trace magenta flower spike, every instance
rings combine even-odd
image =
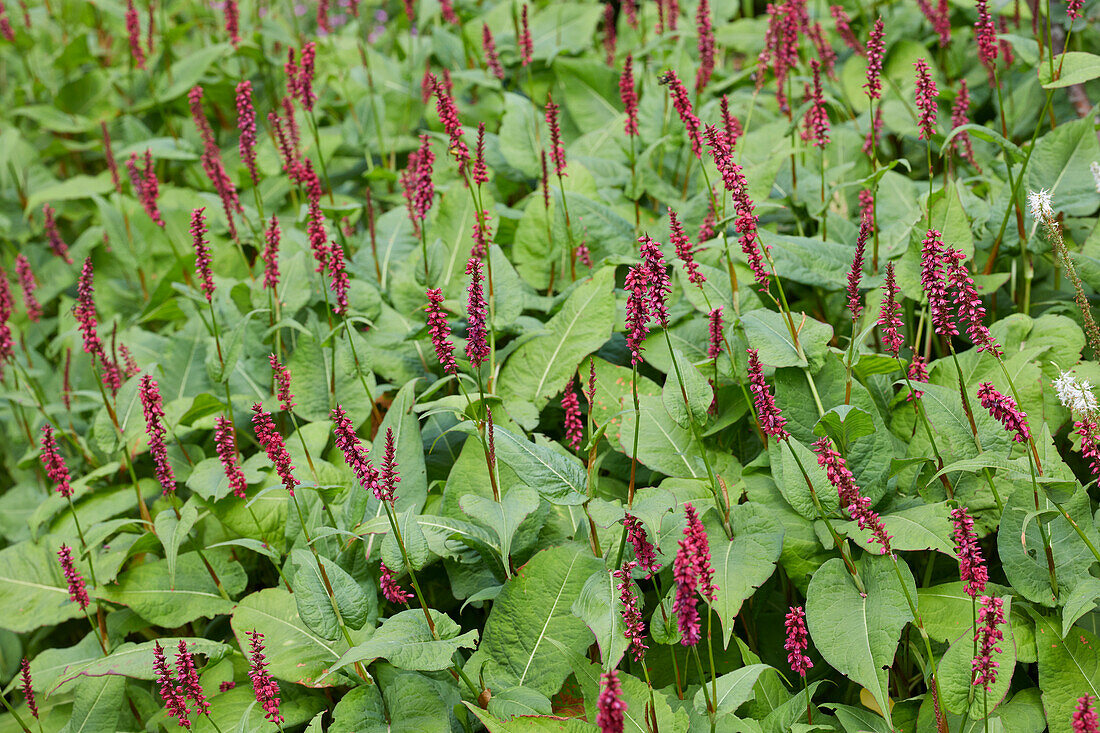
[[[702,125],[699,118],[695,115],[688,91],[679,79],[674,71],[669,70],[661,76],[660,83],[668,86],[673,105],[686,129],[691,145],[692,153],[701,160],[702,148],[702,140],[700,134]]]
[[[391,603],[396,604],[402,604],[406,603],[413,597],[411,593],[404,591],[396,581],[390,569],[382,562],[380,565],[380,579],[379,583],[380,589],[385,599]]]
[[[446,374],[457,374],[457,365],[454,358],[454,343],[449,339],[450,333],[450,328],[445,314],[442,309],[443,294],[440,288],[426,290],[429,303],[425,309],[427,313],[427,323],[437,358]]]
[[[866,53],[868,64],[864,88],[871,99],[881,99],[881,75],[883,66],[885,46],[884,41],[884,24],[880,16],[875,22],[866,45]]]
[[[974,31],[977,41],[979,62],[985,67],[990,85],[995,85],[995,71],[998,54],[998,47],[995,27],[990,14],[987,0],[976,0],[976,7],[978,19],[974,26]]]
[[[726,189],[730,192],[737,215],[735,226],[740,235],[739,243],[750,268],[754,273],[757,283],[765,289],[768,287],[770,276],[764,265],[764,251],[758,237],[757,224],[758,220],[754,212],[755,205],[748,194],[747,181],[740,166],[733,161],[731,149],[728,145],[726,135],[713,126],[708,125],[705,130],[707,143]]]
[[[259,177],[256,165],[256,155],[257,131],[252,96],[252,89],[250,80],[243,80],[236,86],[236,106],[238,114],[239,146],[240,157],[247,167],[253,185],[258,185]]]
[[[56,490],[62,497],[69,498],[74,493],[70,483],[70,474],[64,459],[54,438],[53,427],[48,423],[43,426],[40,442],[41,446],[40,459],[48,477],[56,484]]]
[[[706,279],[704,275],[698,270],[698,265],[695,261],[693,246],[687,237],[674,211],[670,207],[669,212],[670,241],[674,247],[677,255],[683,264],[684,269],[687,273],[689,282],[701,288]]]
[[[440,0],[441,16],[449,23],[453,25],[460,25],[461,22],[454,9],[453,0]]]
[[[1072,719],[1072,729],[1073,733],[1100,733],[1100,720],[1094,707],[1094,700],[1093,696],[1087,694],[1077,699],[1077,704]]]
[[[403,187],[406,204],[415,233],[419,234],[433,201],[434,193],[434,185],[432,181],[434,154],[431,149],[429,135],[421,134],[419,148],[408,156],[408,164],[400,179]]]
[[[743,128],[739,120],[730,111],[728,97],[723,95],[720,102],[720,114],[722,119],[723,127],[726,137],[726,141],[730,151],[734,149],[738,140],[743,133]],[[709,205],[713,208],[713,201],[709,201]]]
[[[127,6],[125,14],[125,21],[130,49],[134,65],[137,69],[145,70],[145,54],[141,44],[141,32],[139,15],[134,5],[133,0],[127,0]]]
[[[16,256],[15,267],[20,283],[23,294],[23,303],[29,320],[36,323],[42,315],[42,309],[35,295],[37,284],[31,265],[26,256],[21,253]]]
[[[958,250],[951,248],[945,254],[947,282],[954,288],[954,299],[957,304],[959,320],[967,323],[967,335],[980,351],[988,351],[998,357],[1003,356],[1003,351],[983,322],[986,314],[981,297],[969,272],[962,264],[966,256]]]
[[[71,549],[63,543],[58,552],[59,561],[68,586],[70,600],[78,604],[83,611],[90,605],[90,599],[86,589],[85,581],[74,565]]]
[[[715,359],[723,352],[723,322],[722,315],[723,307],[719,306],[708,313],[708,358]]]
[[[162,400],[157,383],[150,375],[144,375],[141,380],[139,394],[143,408],[150,450],[154,462],[156,477],[161,485],[165,496],[175,493],[175,476],[168,459],[165,437],[167,430],[163,422],[165,416]]]
[[[710,564],[710,550],[705,530],[692,504],[685,504],[686,525],[674,563],[674,579],[677,585],[673,610],[677,614],[682,646],[694,646],[701,640],[700,625],[697,603],[700,594],[710,601],[714,601],[716,589],[713,584],[713,571]]]
[[[757,350],[751,349],[746,349],[748,356],[748,374],[750,382],[749,389],[753,396],[756,413],[762,429],[766,435],[770,435],[778,440],[784,440],[790,436],[785,427],[786,420],[782,415],[764,378]]]
[[[624,525],[627,530],[627,540],[633,547],[638,566],[644,571],[647,580],[662,567],[656,561],[655,548],[649,540],[644,526],[640,520],[628,512],[624,518]]]
[[[39,719],[39,713],[34,692],[29,663],[25,656],[20,663],[20,686],[28,708],[35,719]]]
[[[1003,633],[1000,628],[1005,622],[1002,598],[983,596],[980,600],[980,607],[978,613],[978,626],[974,638],[977,643],[977,656],[972,660],[973,686],[981,686],[987,691],[996,681],[998,673],[999,663],[992,659],[992,655],[1002,651],[997,645],[1003,638]]]
[[[256,403],[251,407],[254,414],[252,420],[258,443],[263,447],[290,496],[294,497],[294,488],[300,482],[294,477],[291,459],[281,435],[277,429],[270,413],[263,411],[261,403]]]
[[[957,128],[970,123],[969,115],[970,99],[969,89],[965,79],[961,79],[956,99],[952,107],[952,129]],[[975,159],[971,140],[968,133],[964,131],[956,135],[951,141],[951,149],[958,154],[961,159],[966,161],[978,170],[982,170]]]
[[[1094,477],[1100,479],[1100,426],[1095,419],[1089,417],[1076,421],[1073,429],[1081,440],[1081,453],[1083,457],[1089,460],[1090,471]]]
[[[153,662],[153,668],[159,687],[160,696],[164,701],[168,715],[172,718],[177,719],[179,726],[190,729],[191,725],[190,716],[191,711],[189,707],[184,693],[178,688],[176,679],[166,660],[164,651],[158,641],[154,641]]]
[[[628,650],[636,661],[640,661],[644,656],[647,646],[644,642],[645,638],[645,626],[631,579],[631,569],[637,565],[637,561],[628,561],[620,568],[613,571],[613,577],[617,581],[616,588],[619,592],[619,601],[621,605],[621,614],[624,624],[624,637],[628,642]]]
[[[280,725],[284,719],[279,710],[280,700],[279,696],[280,692],[278,684],[271,676],[267,670],[267,664],[264,654],[264,635],[254,630],[246,633],[250,641],[250,663],[249,674],[257,701],[265,712],[265,719]]]
[[[608,2],[604,4],[604,23],[603,27],[604,33],[604,37],[603,41],[605,52],[605,59],[606,63],[609,67],[613,67],[616,53],[617,39],[617,35],[615,6]]]
[[[273,215],[264,236],[265,245],[261,257],[264,264],[264,287],[274,292],[277,290],[280,276],[278,255],[281,237],[281,230],[277,217]]]
[[[629,136],[635,136],[639,134],[638,123],[638,99],[633,71],[633,58],[629,53],[624,61],[623,70],[619,79],[620,98],[623,103],[626,114],[626,120],[624,124],[624,131]]]
[[[1072,21],[1082,17],[1081,11],[1084,4],[1084,0],[1067,0],[1066,5],[1066,11],[1067,15]]]
[[[379,500],[388,502],[392,505],[396,500],[396,485],[401,481],[396,458],[396,452],[395,439],[392,428],[387,428],[384,452],[379,480],[381,493]]]
[[[134,193],[139,199],[145,212],[156,225],[163,228],[165,224],[157,203],[159,192],[159,183],[157,179],[151,151],[147,149],[142,165],[139,169],[139,159],[136,153],[132,153],[125,163]]]
[[[73,310],[78,326],[82,333],[85,353],[96,355],[102,352],[102,345],[97,333],[97,320],[94,299],[94,288],[93,283],[94,273],[92,261],[89,256],[83,264],[77,287],[77,300]],[[6,278],[4,278],[4,287],[6,288]]]
[[[814,666],[806,653],[809,638],[805,622],[805,614],[803,608],[791,606],[785,617],[786,640],[784,646],[788,653],[788,662],[793,672],[804,678],[808,670]]]
[[[848,298],[847,303],[853,321],[857,321],[863,309],[863,305],[859,295],[859,286],[861,282],[866,244],[871,234],[871,223],[868,217],[863,217],[857,239],[853,260],[848,276],[847,294]]]
[[[304,46],[301,51],[301,62],[298,72],[295,88],[297,92],[297,99],[305,110],[312,111],[316,100],[316,96],[313,90],[314,68],[316,49],[316,43],[312,41]]]
[[[3,3],[0,1],[0,37],[3,37],[8,43],[15,43],[15,33]]]
[[[626,342],[632,356],[631,363],[635,365],[642,362],[643,344],[649,333],[648,325],[649,317],[649,305],[647,272],[643,263],[630,268],[625,281],[625,288],[628,293],[626,308]]]
[[[180,689],[187,698],[194,704],[196,714],[209,715],[210,705],[201,686],[193,655],[189,652],[186,640],[180,639],[177,648],[178,652],[176,662]]]
[[[225,0],[224,7],[224,22],[226,34],[233,46],[237,46],[241,43],[241,38],[239,34],[239,8],[237,0]]]
[[[601,674],[601,690],[597,703],[598,712],[597,717],[597,725],[602,733],[621,733],[624,729],[624,712],[628,708],[624,700],[616,669],[611,671]]]
[[[696,15],[697,41],[697,47],[699,58],[699,66],[697,70],[695,84],[696,95],[700,94],[710,80],[715,66],[715,40],[713,30],[709,0],[700,0],[697,6]]]
[[[841,38],[848,47],[855,53],[862,56],[866,53],[866,49],[858,40],[852,30],[850,18],[844,8],[838,5],[830,5],[830,13],[834,20],[836,29]]]
[[[959,334],[951,314],[951,305],[944,276],[944,260],[946,252],[939,231],[930,229],[922,242],[921,261],[921,282],[923,291],[929,303],[932,324],[936,333],[947,338]]]
[[[490,349],[487,338],[488,309],[483,292],[482,264],[480,259],[472,256],[468,261],[466,267],[466,274],[472,276],[468,291],[467,314],[467,340],[465,351],[472,365],[476,368],[489,359]]]
[[[331,412],[334,429],[335,444],[344,455],[346,463],[356,476],[362,489],[371,493],[380,501],[392,501],[384,492],[377,472],[369,460],[367,451],[363,446],[355,432],[354,425],[341,406],[337,405]]]
[[[830,125],[827,111],[824,100],[821,79],[821,66],[817,59],[811,59],[811,65],[813,81],[809,96],[811,104],[804,120],[804,128],[802,134],[802,139],[814,147],[823,147],[830,142]]]
[[[345,266],[344,251],[339,241],[333,241],[329,244],[328,257],[328,265],[331,279],[330,288],[334,296],[332,307],[333,313],[338,315],[347,314],[349,309],[348,293],[350,282]]]
[[[907,376],[911,382],[922,383],[928,383],[929,375],[927,364],[922,356],[915,354],[914,355],[907,371]],[[924,391],[914,388],[910,395],[906,398],[908,402],[914,399],[919,399],[924,395]]]
[[[215,437],[216,451],[222,464],[230,488],[235,496],[241,499],[246,498],[247,483],[238,461],[236,443],[232,423],[226,416],[218,416],[215,421]]]
[[[276,387],[276,396],[280,404],[280,410],[290,412],[295,406],[294,397],[291,391],[291,374],[288,368],[281,364],[276,355],[273,353],[269,355],[269,363],[272,369]]]
[[[996,390],[990,382],[982,382],[979,386],[977,393],[983,407],[988,410],[991,415],[1001,423],[1006,431],[1014,434],[1013,441],[1024,443],[1031,437],[1025,412],[1021,411],[1013,398]]]
[[[974,520],[969,514],[965,506],[959,506],[952,510],[951,515],[956,554],[959,562],[960,579],[965,582],[967,594],[974,598],[984,593],[989,577],[985,561],[974,530]]]
[[[68,246],[61,237],[55,218],[56,211],[48,204],[43,204],[44,223],[44,227],[50,247],[54,254],[59,257],[68,264],[73,263],[68,251]]]
[[[916,79],[915,100],[919,115],[918,125],[920,129],[919,139],[929,140],[936,131],[937,105],[938,91],[925,58],[919,58],[914,64],[916,71]]]
[[[122,192],[121,182],[117,162],[115,158],[106,121],[101,121],[101,132],[103,140],[105,161],[111,176],[114,187],[118,194]]]
[[[499,80],[504,80],[504,71],[498,56],[494,38],[488,25],[483,22],[482,33],[482,43],[486,64],[490,72]]]
[[[321,182],[313,168],[311,162],[308,158],[303,160],[298,169],[299,179],[305,188],[308,202],[308,214],[307,233],[314,259],[317,263],[316,272],[323,273],[329,266],[329,247],[327,231],[323,212],[321,208],[321,200],[323,193]]]
[[[464,170],[470,159],[470,153],[463,139],[463,131],[459,119],[456,105],[451,94],[437,78],[432,76],[432,86],[437,102],[437,112],[441,123],[449,136],[449,151],[459,166],[460,170]]]
[[[860,529],[870,529],[872,536],[867,542],[877,542],[882,548],[883,554],[892,554],[891,537],[888,533],[878,514],[871,508],[871,500],[861,495],[854,481],[854,476],[847,467],[845,459],[834,449],[829,438],[825,437],[813,443],[812,448],[818,456],[818,464],[825,468],[828,480],[837,490],[841,505],[845,507],[848,513],[857,523]]]
[[[669,317],[667,301],[668,296],[671,291],[671,284],[666,264],[658,243],[647,235],[643,234],[639,239],[639,248],[648,288],[648,309],[651,317],[663,328],[667,328],[669,324]]]
[[[533,57],[533,42],[529,27],[529,11],[527,3],[524,3],[521,14],[521,32],[518,45],[522,66],[526,66],[532,63]]]
[[[196,255],[196,270],[200,283],[200,287],[209,303],[215,290],[211,269],[211,254],[206,238],[207,228],[204,213],[205,207],[195,209],[192,213],[190,231],[193,241],[193,245]]]
[[[898,301],[899,289],[895,279],[894,262],[888,262],[886,268],[885,292],[883,297],[878,324],[881,330],[881,337],[884,348],[890,354],[897,357],[904,342],[899,329],[903,328],[904,324],[900,316],[901,306]]]
[[[485,134],[486,130],[484,122],[479,122],[477,140],[475,150],[475,156],[471,176],[475,183],[479,185],[488,183],[489,178],[485,158]]]
[[[565,175],[566,160],[564,146],[562,140],[558,116],[559,107],[553,100],[552,94],[548,94],[545,116],[550,133],[551,142],[550,149],[550,158],[554,165],[555,172],[559,177]]]
[[[573,451],[579,450],[583,432],[583,423],[581,416],[579,398],[575,390],[576,382],[576,376],[570,378],[564,390],[560,404],[564,412],[565,441]]]

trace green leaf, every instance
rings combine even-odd
[[[477,642],[478,634],[475,629],[462,634],[460,627],[444,613],[433,611],[432,615],[438,638],[432,636],[422,609],[408,609],[385,620],[369,640],[346,651],[319,681],[325,681],[330,674],[357,662],[366,662],[365,666],[380,658],[386,659],[396,667],[411,670],[439,671],[451,667],[453,654],[460,648],[473,648]]]
[[[166,561],[146,562],[120,574],[117,586],[107,586],[101,589],[101,597],[129,607],[142,617],[153,624],[170,628],[176,628],[201,617],[211,618],[232,612],[233,603],[223,598],[203,562],[195,552],[188,552],[178,557],[175,586],[169,583]],[[204,553],[228,594],[243,592],[247,581],[246,573],[239,563],[225,559],[223,553]]]
[[[717,678],[716,708],[719,713],[733,713],[744,703],[753,697],[753,687],[761,674],[772,667],[766,664],[751,664],[728,673]],[[702,688],[696,692],[693,700],[696,711],[702,713],[706,713],[706,701]]]
[[[615,312],[615,303],[612,291],[614,280],[614,267],[606,267],[597,272],[573,291],[558,313],[547,322],[542,333],[525,342],[508,357],[501,371],[499,382],[500,394],[506,406],[512,401],[522,400],[534,403],[537,409],[542,409],[553,395],[560,393],[585,356],[600,348],[611,336]]]
[[[595,637],[600,649],[605,670],[613,669],[617,666],[628,646],[628,642],[624,634],[625,628],[622,618],[622,605],[619,600],[619,594],[616,588],[617,582],[609,570],[598,570],[588,578],[572,607],[572,613],[584,621]],[[635,587],[635,597],[641,597]]]
[[[494,691],[489,701],[488,710],[491,715],[502,720],[518,716],[531,716],[550,715],[552,711],[552,704],[550,699],[539,693],[524,687],[516,687],[501,691]]]
[[[599,730],[595,725],[575,718],[571,718],[552,716],[520,716],[504,721],[495,718],[487,712],[468,702],[463,703],[485,727],[489,733],[593,733]]]
[[[800,355],[792,339],[785,318],[778,312],[761,309],[746,313],[741,319],[750,347],[757,350],[762,364],[775,367],[794,366],[804,367],[812,363],[819,364],[827,349],[827,343],[832,337],[832,328],[828,325],[798,313],[793,314],[796,328],[803,326],[799,332],[799,340],[804,356]]]
[[[662,398],[652,397],[639,397],[640,418],[634,413],[632,399],[628,394],[622,398],[623,411],[619,442],[622,451],[630,458],[634,455],[633,441],[636,424],[639,434],[637,460],[645,466],[670,476],[688,478],[707,478],[707,472],[690,431],[680,427],[670,420],[664,407]]]
[[[114,733],[117,729],[118,717],[123,707],[126,679],[115,675],[86,679],[78,683],[70,721],[62,733]]]
[[[194,52],[181,55],[180,59],[173,64],[170,71],[157,77],[157,91],[153,99],[157,105],[172,101],[186,93],[200,81],[209,67],[229,51],[229,45],[225,43],[206,45]]]
[[[474,521],[493,530],[498,537],[500,554],[506,566],[511,555],[513,538],[522,521],[539,507],[539,494],[528,486],[517,486],[508,492],[499,502],[483,497],[471,494],[460,497],[460,506]]]
[[[319,565],[316,557],[306,550],[296,549],[291,552],[290,559],[295,568],[294,581],[294,595],[300,617],[307,626],[316,633],[331,641],[339,636],[339,623],[332,600],[327,591],[320,571],[322,566],[332,588],[340,615],[351,629],[360,629],[366,622],[368,610],[367,597],[357,582],[335,563],[322,556]]]
[[[945,501],[934,504],[922,504],[880,516],[888,532],[892,538],[891,545],[895,551],[937,550],[951,558],[955,558],[954,543],[950,521],[950,510]],[[869,529],[860,529],[855,521],[834,524],[838,532],[851,538],[861,547],[870,547],[872,535]]]
[[[734,537],[728,540],[723,532],[710,532],[709,543],[717,589],[713,610],[717,613],[723,628],[723,647],[728,646],[734,627],[734,623],[744,601],[771,576],[782,551],[784,530],[782,526],[765,505],[753,501],[734,506],[729,514]]]
[[[846,454],[849,444],[856,439],[874,433],[875,427],[871,414],[866,411],[851,405],[839,405],[830,409],[823,415],[813,429],[814,435],[830,437],[839,448],[842,454]]]
[[[186,539],[198,518],[198,511],[193,500],[189,500],[180,511],[178,519],[175,510],[166,510],[159,513],[154,522],[158,539],[160,539],[165,550],[165,559],[167,564],[169,577],[169,586],[173,587],[175,583],[176,567],[179,547]]]
[[[837,670],[870,691],[890,722],[886,671],[892,664],[902,629],[913,617],[890,559],[865,554],[856,564],[867,595],[860,594],[840,557],[830,559],[813,575],[807,590],[806,610],[808,630],[815,646],[829,664]],[[916,587],[907,565],[899,560],[898,564],[911,597],[916,598]]]
[[[1085,52],[1071,51],[1059,55],[1053,59],[1053,78],[1051,66],[1045,63],[1038,65],[1038,73],[1040,82],[1045,89],[1054,89],[1077,85],[1091,80],[1100,77],[1100,56]]]
[[[975,630],[973,624],[969,625],[965,633],[952,644],[937,665],[942,695],[942,703],[948,711],[958,714],[964,714],[970,705],[975,705],[984,712],[983,706],[987,698],[990,712],[1003,700],[1008,691],[1016,663],[1016,645],[1010,625],[1006,623],[1000,628],[1005,638],[996,645],[1002,652],[994,651],[991,657],[998,665],[997,678],[987,693],[972,684],[973,678],[974,642]],[[1009,616],[1011,596],[1006,596],[1005,601],[1005,617]]]
[[[1050,733],[1073,733],[1072,718],[1078,699],[1085,694],[1100,698],[1100,639],[1087,630],[1078,628],[1065,639],[1061,638],[1058,619],[1043,615],[1033,608],[1027,608],[1036,624],[1036,644],[1038,651],[1039,686],[1042,691],[1042,701],[1050,728]]]
[[[1077,585],[1064,599],[1064,607],[1062,613],[1062,634],[1063,638],[1069,634],[1074,624],[1084,615],[1094,611],[1100,598],[1100,580],[1090,576]]]
[[[56,555],[50,547],[25,541],[0,550],[0,613],[4,628],[19,633],[28,632],[40,627],[84,616],[78,605],[69,601],[67,586]],[[77,567],[84,564],[77,560]]]
[[[662,395],[662,399],[667,412],[680,427],[689,428],[692,423],[702,425],[706,423],[710,406],[713,398],[713,391],[707,379],[684,355],[680,350],[673,348],[672,352],[673,356],[674,368],[667,373]]]
[[[241,649],[247,650],[250,644],[246,633],[254,630],[265,634],[266,653],[270,673],[279,679],[307,686],[318,687],[332,686],[333,681],[322,683],[319,679],[329,667],[348,647],[343,638],[334,642],[323,639],[310,630],[298,616],[294,595],[280,588],[268,588],[249,595],[238,604],[231,619],[231,626]]]
[[[603,565],[588,549],[577,545],[564,545],[539,552],[508,582],[494,603],[485,626],[477,656],[485,658],[482,669],[487,684],[494,689],[519,685],[528,687],[548,696],[555,694],[572,670],[549,640],[554,639],[569,648],[581,652],[592,642],[592,635],[582,620],[572,614],[571,609],[588,578]]]
[[[159,642],[164,651],[165,657],[170,667],[174,666],[178,653],[178,642],[186,642],[189,653],[203,655],[213,660],[219,659],[231,648],[226,644],[208,639],[187,637],[181,639],[169,637],[137,644],[125,642],[114,649],[105,657],[100,654],[97,658],[65,666],[50,690],[51,693],[66,684],[81,677],[99,677],[109,675],[121,676],[141,680],[153,680],[157,678],[153,668],[154,647]]]
[[[803,518],[811,520],[819,518],[819,513],[816,507],[806,479],[807,474],[819,501],[827,513],[835,513],[839,508],[839,498],[836,490],[829,482],[824,468],[818,465],[815,454],[807,448],[799,440],[793,438],[783,441],[769,441],[768,449],[773,479],[788,504]]]
[[[39,211],[44,203],[55,203],[59,201],[89,198],[113,190],[113,185],[109,177],[103,175],[95,177],[84,175],[76,175],[54,185],[38,187],[27,199],[26,211]]]
[[[1096,185],[1089,167],[1090,162],[1100,159],[1100,145],[1095,134],[1091,120],[1087,117],[1060,125],[1040,138],[1036,143],[1027,172],[1027,190],[1049,189],[1057,212],[1064,212],[1070,216],[1089,216],[1096,211]]]
[[[498,425],[494,425],[494,435],[497,458],[513,470],[523,483],[536,489],[542,497],[554,505],[578,505],[586,501],[587,475],[582,465],[574,457],[564,455],[544,445],[533,443]]]

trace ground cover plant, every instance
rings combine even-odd
[[[1099,332],[1090,305],[1100,287],[1100,150],[1096,122],[1100,4],[1070,2],[608,2],[252,2],[0,2],[0,430],[0,676],[0,731],[207,731],[993,731],[1100,731],[1100,539],[1095,518],[1100,459]]]

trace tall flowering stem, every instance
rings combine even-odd
[[[162,400],[157,383],[151,376],[146,375],[141,378],[139,393],[145,419],[150,450],[155,466],[155,473],[165,496],[175,495],[175,476],[168,459],[165,437],[167,430],[164,424],[165,415]]]

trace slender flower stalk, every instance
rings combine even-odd
[[[48,204],[43,204],[44,223],[44,227],[51,251],[68,264],[73,263],[68,251],[68,246],[61,237],[55,218],[56,211]]]
[[[709,0],[699,0],[696,11],[697,45],[699,60],[699,65],[696,75],[695,85],[696,95],[701,94],[712,76],[715,65],[715,42],[711,17]]]
[[[281,435],[277,429],[270,413],[263,410],[261,403],[256,403],[251,407],[254,414],[252,419],[258,443],[263,447],[289,495],[294,498],[294,487],[300,483],[294,476],[291,458]]]
[[[278,684],[271,676],[267,670],[267,664],[264,654],[264,635],[254,630],[246,633],[250,641],[250,663],[249,674],[257,701],[265,712],[264,718],[280,726],[284,719],[279,710],[280,700],[279,696],[280,692]]]
[[[757,350],[751,349],[746,349],[748,356],[748,374],[750,382],[749,389],[753,396],[756,412],[762,429],[766,435],[770,435],[778,440],[784,440],[789,437],[789,433],[785,428],[786,420],[782,415],[764,378]]]
[[[890,354],[897,357],[904,342],[900,329],[905,327],[900,315],[901,307],[898,301],[899,290],[895,277],[894,262],[888,262],[886,268],[886,277],[885,292],[882,302],[878,324],[881,330],[881,337],[884,348]]]
[[[242,500],[246,498],[247,483],[238,461],[236,443],[232,421],[224,416],[218,416],[215,421],[215,437],[216,451],[222,464],[230,488],[234,495]]]
[[[83,611],[91,604],[84,579],[74,565],[71,549],[63,543],[58,552],[59,561],[68,586],[69,600],[78,604]]]
[[[584,423],[581,418],[579,398],[575,390],[576,382],[576,376],[570,378],[564,390],[560,404],[564,412],[565,442],[575,451],[580,449]]]
[[[691,145],[693,155],[701,160],[702,148],[701,130],[702,125],[699,119],[694,113],[691,101],[687,90],[674,71],[670,70],[661,75],[660,83],[668,86],[673,105],[686,129]]]
[[[390,569],[389,569],[383,561],[380,565],[380,576],[379,587],[385,599],[391,603],[396,604],[403,604],[412,599],[413,595],[403,589],[396,581]]]
[[[159,693],[165,704],[168,715],[178,721],[179,726],[190,729],[192,724],[189,717],[191,712],[184,693],[180,690],[173,672],[167,662],[163,649],[158,641],[154,641],[153,660],[153,670],[159,686]]]
[[[627,705],[624,700],[616,669],[611,671],[601,674],[601,690],[597,703],[598,712],[597,719],[597,725],[602,733],[621,733],[624,729],[624,713],[627,709]]]
[[[624,625],[624,636],[628,643],[628,650],[636,661],[642,660],[648,647],[645,643],[645,625],[638,604],[638,599],[634,591],[634,585],[631,579],[631,570],[638,565],[637,561],[629,561],[613,572],[613,577],[617,581],[616,588],[619,592],[619,600],[621,607],[621,615]]]
[[[138,166],[139,159],[136,153],[132,153],[126,163],[128,172],[134,193],[138,196],[146,213],[157,226],[164,228],[165,224],[157,203],[157,199],[159,195],[159,184],[153,163],[151,150],[147,149],[140,170]]]
[[[552,94],[548,94],[545,116],[551,137],[550,156],[556,174],[560,177],[565,175],[566,160],[564,146],[562,140],[558,116],[559,107],[553,100]]]
[[[521,65],[525,67],[531,64],[533,59],[533,42],[529,27],[529,22],[528,18],[529,12],[527,3],[524,3],[521,13],[521,32],[518,41],[518,47],[521,59]]]
[[[723,321],[722,316],[723,306],[719,306],[708,313],[708,348],[707,353],[709,359],[715,359],[723,352]]]
[[[211,253],[206,239],[207,227],[204,213],[205,207],[193,209],[191,220],[190,232],[193,240],[193,245],[196,255],[196,271],[198,275],[201,289],[209,303],[215,290],[211,269]]]
[[[635,136],[639,135],[638,124],[638,99],[633,71],[633,57],[629,53],[624,61],[623,70],[619,79],[620,98],[624,106],[626,117],[623,129],[628,136]]]
[[[468,290],[467,313],[467,341],[465,350],[468,358],[475,368],[479,367],[490,357],[490,347],[487,340],[487,327],[488,313],[482,285],[482,268],[481,259],[472,256],[468,261],[466,267],[466,274],[472,278]]]
[[[264,236],[265,245],[261,257],[264,264],[264,273],[263,286],[274,293],[278,287],[280,275],[278,258],[281,235],[281,230],[277,217],[273,215]]]
[[[497,53],[494,37],[488,25],[483,22],[482,33],[482,46],[487,67],[492,74],[499,80],[503,81],[504,77],[504,71]]]
[[[137,69],[145,70],[145,55],[144,50],[141,45],[141,35],[140,20],[136,9],[132,0],[127,0],[127,6],[125,14],[125,21],[133,64]]]
[[[938,90],[932,77],[927,63],[924,58],[919,58],[914,64],[916,71],[916,81],[915,98],[919,116],[918,125],[920,129],[919,139],[930,140],[936,131],[937,105]]]
[[[847,280],[847,303],[853,322],[857,321],[862,313],[863,303],[859,296],[859,292],[863,269],[866,245],[871,233],[871,221],[863,216],[852,261]]]
[[[882,554],[892,555],[891,539],[880,517],[871,507],[871,501],[868,497],[862,496],[854,481],[854,477],[846,465],[845,459],[836,451],[828,437],[824,437],[814,443],[813,448],[818,455],[818,464],[825,468],[828,480],[837,490],[841,505],[845,507],[848,513],[857,523],[860,529],[869,529],[872,535],[868,542],[877,542],[882,548]]]
[[[808,670],[814,666],[806,652],[809,638],[805,623],[805,614],[803,608],[791,606],[785,617],[786,640],[784,646],[788,653],[788,662],[793,672],[804,678]]]
[[[165,437],[167,430],[163,422],[165,416],[162,400],[157,383],[150,375],[144,375],[141,380],[139,394],[143,409],[150,450],[155,466],[155,473],[165,496],[174,495],[175,489],[175,476],[168,459]]]

